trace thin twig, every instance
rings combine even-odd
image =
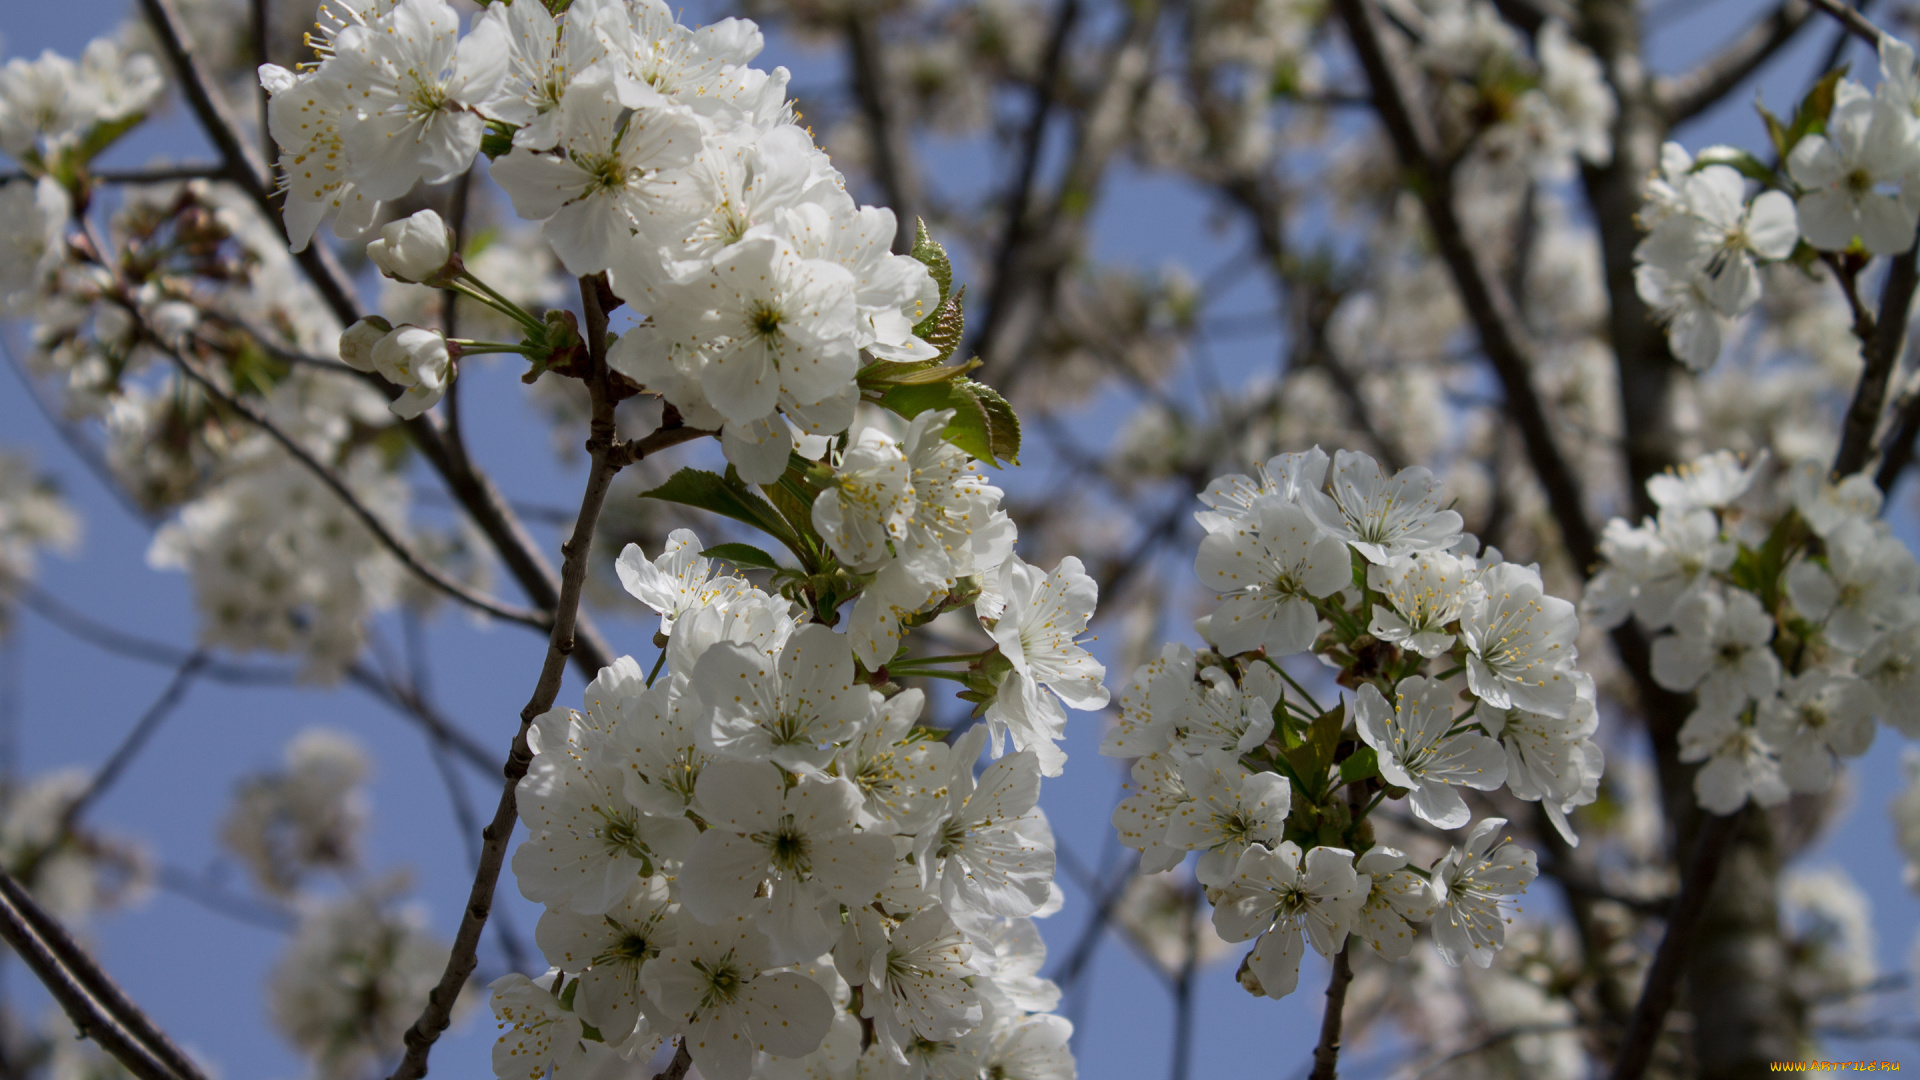
[[[1080,0],[1061,0],[1049,33],[1038,77],[1034,85],[1034,99],[1021,138],[1019,163],[1004,208],[1005,219],[994,259],[985,316],[959,353],[962,357],[976,356],[992,341],[1012,291],[1015,269],[1025,237],[1048,127],[1062,73],[1066,45],[1078,17]]]
[[[1813,5],[1839,21],[1850,33],[1877,49],[1884,32],[1857,10],[1837,0],[1810,0]]]
[[[1171,1080],[1186,1080],[1190,1073],[1194,1024],[1194,982],[1199,962],[1198,930],[1200,891],[1196,882],[1186,893],[1186,902],[1183,908],[1183,955],[1181,967],[1174,981],[1173,992],[1175,1005],[1173,1023]]]
[[[66,808],[61,817],[55,841],[47,847],[55,846],[72,832],[85,812],[113,785],[163,721],[180,703],[191,683],[208,661],[204,652],[195,651],[182,662],[173,678],[91,779],[88,785]]]
[[[160,887],[215,913],[255,927],[285,934],[291,933],[297,926],[297,917],[285,908],[228,892],[204,877],[173,866],[162,865],[157,868],[154,879]]]
[[[475,968],[478,944],[490,912],[495,890],[517,818],[516,788],[533,760],[526,733],[534,719],[550,709],[561,687],[568,657],[575,647],[574,632],[596,524],[616,471],[614,404],[607,385],[606,354],[606,316],[600,304],[597,280],[581,279],[581,293],[586,313],[585,326],[591,372],[587,382],[593,406],[587,447],[592,464],[573,533],[563,547],[562,581],[546,658],[530,700],[521,713],[519,727],[503,771],[505,781],[495,815],[483,833],[482,855],[448,962],[421,1015],[404,1035],[405,1054],[392,1080],[416,1080],[425,1075],[431,1047],[450,1022],[453,1005]],[[629,445],[638,456],[647,452],[647,447]]]
[[[1683,75],[1657,82],[1655,96],[1669,124],[1679,124],[1711,108],[1784,49],[1810,20],[1813,11],[1805,0],[1785,0],[1719,51]]]
[[[1308,1080],[1335,1080],[1341,1041],[1341,1032],[1347,991],[1352,979],[1350,952],[1353,938],[1350,936],[1339,952],[1333,958],[1329,983],[1326,992],[1327,1004],[1323,1017],[1319,1039],[1313,1054],[1314,1066]]]
[[[1677,992],[1678,983],[1695,930],[1706,907],[1723,856],[1737,829],[1741,813],[1729,815],[1706,814],[1694,838],[1694,848],[1638,1001],[1620,1045],[1612,1074],[1613,1080],[1638,1080],[1646,1074]]]
[[[485,595],[425,561],[381,521],[348,487],[345,481],[263,413],[221,387],[182,352],[155,342],[193,382],[216,400],[270,436],[279,445],[324,484],[358,517],[385,549],[421,579],[460,602],[501,619],[544,630],[552,625],[545,613],[510,605]]]
[[[17,915],[69,976],[97,1003],[100,1009],[169,1071],[182,1080],[207,1080],[203,1072],[140,1009],[131,1002],[109,976],[85,953],[60,923],[40,907],[12,876],[0,869],[0,899],[11,913]]]

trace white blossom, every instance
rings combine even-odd
[[[1245,966],[1255,982],[1247,988],[1258,994],[1279,999],[1296,988],[1304,935],[1323,956],[1331,957],[1341,949],[1367,895],[1354,870],[1352,852],[1335,847],[1315,847],[1303,854],[1290,840],[1273,850],[1259,844],[1247,848],[1213,913],[1214,928],[1228,941],[1259,939]]]
[[[1249,516],[1220,531],[1209,533],[1201,542],[1196,569],[1203,583],[1225,597],[1210,622],[1209,634],[1224,652],[1234,654],[1265,647],[1273,657],[1306,651],[1317,636],[1318,618],[1313,601],[1330,595],[1352,582],[1351,563],[1346,543],[1324,534],[1305,510],[1268,496],[1257,502]]]
[[[1356,725],[1361,738],[1377,752],[1381,776],[1390,784],[1410,790],[1409,805],[1417,816],[1440,829],[1455,829],[1467,823],[1471,814],[1456,785],[1494,791],[1507,779],[1507,761],[1496,741],[1476,731],[1453,732],[1455,691],[1446,682],[1413,676],[1399,682],[1391,705],[1373,684],[1362,685],[1355,698]]]
[[[1520,893],[1538,875],[1536,854],[1498,836],[1508,823],[1502,818],[1485,818],[1474,826],[1463,848],[1454,847],[1434,865],[1430,879],[1438,907],[1431,921],[1435,941],[1445,962],[1456,967],[1467,958],[1483,969],[1491,965],[1494,954],[1504,948],[1508,919],[1503,906]]]

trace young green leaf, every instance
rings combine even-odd
[[[742,568],[780,569],[779,565],[772,555],[757,547],[743,543],[731,542],[715,545],[704,550],[700,554],[705,557],[720,559]]]
[[[642,494],[641,498],[652,498],[705,510],[748,524],[774,537],[804,560],[806,556],[799,538],[778,512],[763,498],[748,488],[734,476],[725,477],[702,470],[682,468],[661,485]]]

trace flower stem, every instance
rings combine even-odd
[[[1315,716],[1326,712],[1308,691],[1287,672],[1272,658],[1268,656],[1262,656],[1263,660],[1276,671],[1285,682],[1304,698],[1308,705],[1315,710]]]
[[[465,273],[445,286],[497,310],[518,322],[536,337],[544,334],[545,326],[530,314],[471,274]]]

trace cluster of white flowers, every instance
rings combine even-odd
[[[277,960],[267,980],[268,1004],[275,1024],[287,1040],[311,1062],[314,1080],[361,1080],[388,1059],[439,979],[448,945],[429,931],[424,910],[396,904],[395,895],[403,890],[400,878],[367,886],[336,901],[307,901],[291,943]]]
[[[157,533],[148,557],[152,567],[189,571],[202,620],[201,641],[241,651],[261,649],[303,655],[309,678],[334,679],[361,653],[369,614],[394,604],[403,570],[349,507],[304,465],[277,453],[272,465],[239,473],[190,504]],[[377,450],[368,448],[355,455],[346,474],[361,499],[389,522],[402,521],[408,493],[405,481],[381,467]]]
[[[1521,37],[1489,0],[1428,0],[1417,60],[1440,81],[1461,110],[1488,117],[1482,137],[1488,157],[1509,158],[1547,177],[1568,178],[1577,160],[1603,166],[1612,159],[1611,130],[1619,107],[1599,61],[1558,19],[1546,20],[1533,40],[1533,57],[1528,56]]]
[[[1195,625],[1211,650],[1199,653],[1174,643],[1136,672],[1102,753],[1134,759],[1132,792],[1113,816],[1123,842],[1142,851],[1142,870],[1164,872],[1198,851],[1197,875],[1214,903],[1214,926],[1228,941],[1259,939],[1241,975],[1248,990],[1277,997],[1294,990],[1304,939],[1330,957],[1355,933],[1392,959],[1412,949],[1411,923],[1431,919],[1436,942],[1449,964],[1469,958],[1484,967],[1505,940],[1503,908],[1536,874],[1534,855],[1499,836],[1505,819],[1486,818],[1427,870],[1391,847],[1374,847],[1366,817],[1384,797],[1405,798],[1412,815],[1439,830],[1459,830],[1472,819],[1460,789],[1497,790],[1542,804],[1571,842],[1566,812],[1595,799],[1602,766],[1592,679],[1574,669],[1579,625],[1573,605],[1546,594],[1537,568],[1511,564],[1462,533],[1460,515],[1442,505],[1435,478],[1417,466],[1388,477],[1367,455],[1340,451],[1331,460],[1318,449],[1272,458],[1254,478],[1229,474],[1204,492],[1198,574],[1223,600]],[[1275,661],[1308,650],[1340,672],[1352,701],[1325,710]]]
[[[757,1077],[1072,1077],[1068,1023],[1051,1015],[1059,990],[1038,975],[1045,951],[1031,920],[1057,909],[1052,831],[1037,804],[1044,760],[1059,761],[1056,691],[1081,708],[1105,704],[1101,668],[1074,642],[1093,610],[1093,585],[1069,558],[1051,575],[1024,564],[1004,544],[960,566],[989,579],[972,602],[995,645],[969,660],[988,720],[949,743],[920,722],[926,695],[891,682],[929,669],[894,653],[897,625],[881,636],[888,666],[857,659],[858,645],[792,603],[717,569],[693,534],[682,529],[653,561],[631,545],[618,562],[625,587],[661,615],[662,655],[650,676],[629,656],[599,672],[580,710],[553,709],[529,729],[534,762],[519,788],[519,812],[529,834],[511,860],[522,894],[545,905],[536,940],[554,970],[537,980],[515,973],[494,982],[494,1011],[504,1029],[493,1058],[502,1079],[590,1073],[617,1054],[640,1062],[678,1036],[703,1075],[723,1080]],[[888,536],[902,563],[965,533],[965,513],[983,525],[999,493],[944,457],[939,415],[894,442],[870,427],[841,454],[813,512],[830,547],[853,565],[876,566]],[[975,775],[990,725],[1011,735],[1015,748]],[[888,491],[876,473],[904,481]]]
[[[313,871],[349,873],[357,869],[359,836],[368,814],[361,788],[370,770],[365,750],[357,742],[335,731],[317,728],[304,731],[286,746],[284,770],[250,776],[240,783],[220,831],[221,845],[238,858],[260,888],[273,896],[290,896]]]
[[[339,21],[322,63],[298,75],[272,66],[261,69],[288,188],[288,226],[296,246],[303,246],[324,216],[339,213],[336,230],[357,234],[385,201],[466,170],[483,149],[496,159],[491,171],[523,218],[537,222],[570,275],[610,272],[614,292],[647,320],[620,337],[609,359],[615,369],[668,400],[691,426],[721,430],[725,453],[748,482],[772,483],[785,469],[797,425],[807,433],[835,435],[852,424],[862,359],[917,363],[941,356],[913,328],[935,314],[943,293],[921,261],[889,251],[897,226],[890,210],[856,206],[826,156],[794,120],[785,71],[752,68],[763,39],[752,23],[731,18],[697,31],[681,26],[659,0],[592,0],[555,17],[537,0],[494,5],[462,37],[458,15],[444,0],[334,4]],[[348,352],[417,392],[399,412],[410,416],[431,405],[451,374],[446,345],[419,328],[381,328]],[[369,250],[385,273],[421,281],[448,265],[448,239],[435,220],[395,223]]]
[[[1762,294],[1758,265],[1792,259],[1805,267],[1820,253],[1859,252],[1867,256],[1900,254],[1913,246],[1920,207],[1920,77],[1911,46],[1887,36],[1880,41],[1881,80],[1873,91],[1848,78],[1824,82],[1811,93],[1790,127],[1768,115],[1781,168],[1769,168],[1744,149],[1713,145],[1695,157],[1673,142],[1663,147],[1660,173],[1649,182],[1642,220],[1651,232],[1635,251],[1637,291],[1666,323],[1673,353],[1696,372],[1712,365],[1720,354],[1727,323],[1752,308]],[[1749,197],[1749,177],[1762,189]]]
[[[0,635],[8,628],[7,597],[12,588],[32,580],[40,550],[70,551],[79,540],[80,522],[59,493],[35,467],[31,458],[23,453],[0,451]]]
[[[1583,605],[1594,622],[1611,629],[1632,617],[1649,631],[1668,631],[1653,642],[1652,675],[1663,688],[1695,694],[1695,707],[1679,733],[1682,760],[1705,762],[1694,783],[1702,807],[1729,814],[1751,797],[1761,805],[1776,805],[1793,792],[1822,792],[1833,786],[1838,759],[1863,754],[1873,742],[1876,716],[1910,736],[1920,732],[1920,564],[1878,516],[1882,497],[1867,473],[1832,483],[1812,461],[1781,472],[1777,479],[1788,510],[1776,520],[1762,520],[1739,504],[1769,467],[1764,457],[1746,464],[1722,450],[1647,482],[1659,514],[1636,527],[1615,518],[1602,535],[1603,566],[1589,584]]]

